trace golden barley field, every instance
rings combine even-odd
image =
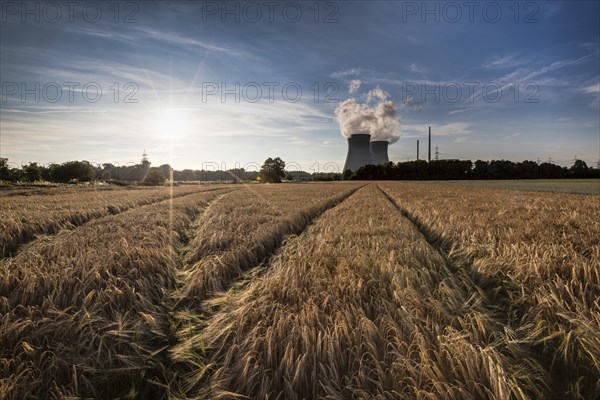
[[[600,197],[413,182],[350,182],[264,185],[205,185],[165,188],[72,189],[0,194],[0,395],[2,399],[495,399],[600,399]]]

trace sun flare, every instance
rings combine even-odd
[[[160,135],[165,138],[174,139],[181,138],[185,133],[187,126],[185,113],[177,109],[164,109],[159,112],[157,127]]]

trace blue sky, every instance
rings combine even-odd
[[[365,102],[367,92],[379,86],[397,103],[404,135],[389,150],[391,160],[403,161],[416,158],[416,139],[426,140],[427,127],[432,125],[433,145],[439,148],[440,158],[539,160],[569,165],[576,156],[593,165],[600,159],[599,50],[599,2],[503,2],[478,2],[470,8],[463,2],[345,1],[317,3],[318,15],[313,1],[257,3],[241,2],[119,2],[117,16],[111,2],[82,2],[73,11],[62,5],[28,2],[24,11],[20,2],[2,2],[0,35],[1,48],[0,155],[16,163],[35,161],[45,163],[81,159],[97,162],[137,162],[145,148],[154,165],[169,163],[178,169],[248,166],[275,155],[306,170],[332,170],[343,165],[347,146],[333,114],[339,102],[351,97]],[[98,87],[103,96],[92,102]]]

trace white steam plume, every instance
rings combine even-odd
[[[335,112],[338,123],[339,122],[342,135],[347,138],[355,134],[371,134],[371,128],[375,119],[373,110],[365,104],[357,103],[354,98],[350,98],[341,103],[336,109]]]
[[[389,99],[390,94],[378,87],[367,93],[367,99],[366,103],[359,103],[353,98],[348,99],[343,102],[336,108],[335,112],[337,120],[340,125],[341,132],[344,137],[348,138],[356,134],[371,134],[371,141],[388,141],[390,144],[396,142],[402,134],[400,117],[397,114],[396,104]]]

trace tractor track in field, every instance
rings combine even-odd
[[[177,331],[184,326],[187,331],[185,336],[189,337],[202,331],[206,326],[211,317],[217,313],[219,309],[206,304],[227,294],[230,290],[242,288],[257,277],[261,276],[268,267],[273,256],[282,250],[290,238],[299,236],[326,212],[333,209],[369,184],[367,183],[325,201],[321,204],[301,213],[304,217],[302,223],[296,226],[291,226],[287,224],[289,228],[280,240],[275,240],[275,246],[267,250],[265,254],[261,254],[262,261],[257,265],[242,265],[243,273],[226,283],[224,290],[216,293],[206,294],[197,306],[183,303],[178,296],[178,291],[182,289],[185,284],[182,278],[178,283],[178,287],[171,293],[172,297],[168,300],[171,307],[170,316],[171,320],[170,327],[171,331],[169,335],[172,339],[171,349],[178,344],[182,343],[186,338],[177,335]],[[171,358],[171,366],[174,376],[170,378],[171,385],[175,382],[181,396],[185,398],[185,377],[190,375],[189,365],[182,361]],[[203,214],[209,211],[210,206],[226,195],[214,199],[198,216],[190,229],[190,233],[194,232]],[[186,267],[184,260],[189,248],[184,244],[178,254],[180,270]],[[193,235],[189,235],[188,240],[192,239]],[[182,310],[185,317],[181,317]],[[205,356],[210,353],[206,351]],[[281,224],[286,224],[288,220]]]
[[[160,370],[149,373],[145,385],[151,386],[153,395],[157,395],[159,399],[171,398],[173,394],[182,394],[183,391],[178,383],[179,375],[183,370],[179,364],[173,361],[169,351],[178,343],[177,331],[178,325],[175,316],[177,305],[173,300],[172,295],[182,283],[178,278],[174,287],[165,288],[162,301],[160,305],[164,318],[161,323],[160,334],[154,333],[157,339],[152,357],[160,366]],[[175,267],[178,271],[183,267],[185,255],[188,250],[188,245],[193,237],[197,225],[200,219],[210,208],[214,204],[240,188],[220,188],[229,190],[216,196],[194,214],[189,225],[184,230],[180,237],[180,242],[175,249]],[[214,191],[219,189],[210,189]]]
[[[244,283],[248,283],[251,279],[247,278],[253,278],[260,275],[259,272],[268,266],[272,257],[279,253],[289,239],[296,236],[300,236],[304,232],[312,225],[326,212],[334,208],[351,197],[352,195],[369,184],[366,184],[335,197],[324,202],[322,206],[317,206],[312,209],[299,213],[301,215],[305,217],[302,224],[289,230],[281,240],[277,241],[274,248],[268,250],[258,265],[249,265],[244,268],[244,274],[228,283],[223,293],[230,289],[236,285],[242,287]]]
[[[510,306],[511,299],[505,288],[505,283],[496,277],[484,276],[477,272],[473,266],[474,259],[470,258],[466,259],[454,256],[451,250],[459,245],[445,238],[414,215],[409,212],[403,207],[378,184],[378,188],[389,202],[397,209],[400,214],[408,220],[423,237],[432,248],[443,258],[449,270],[454,273],[466,272],[468,278],[475,291],[484,294],[483,298],[485,301],[484,305],[490,316],[499,324],[503,326],[513,326],[519,322]],[[501,288],[504,290],[497,290]]]
[[[256,262],[239,260],[237,265],[242,272],[242,274],[226,279],[223,290],[218,292],[225,292],[241,280],[243,276],[255,269],[263,266],[268,265],[270,258],[276,254],[290,237],[297,236],[301,234],[317,219],[325,212],[335,207],[359,190],[369,184],[365,184],[350,190],[326,200],[322,203],[307,210],[296,213],[294,217],[299,219],[298,223],[288,218],[280,222],[281,230],[273,230],[273,235],[263,238],[263,242],[255,243],[250,251],[252,257],[261,261]],[[213,297],[211,293],[207,292],[202,294],[198,300],[202,303],[206,300]],[[185,270],[188,265],[181,265],[181,271]],[[227,252],[228,250],[223,251],[223,253]]]
[[[179,194],[159,199],[143,201],[130,206],[125,206],[117,208],[110,206],[101,209],[89,216],[72,215],[57,223],[49,224],[45,231],[41,229],[37,231],[27,235],[18,243],[0,250],[0,260],[12,258],[16,256],[25,249],[33,245],[39,240],[43,238],[50,238],[63,231],[76,229],[85,226],[105,217],[116,216],[120,214],[163,202],[181,198],[200,193],[204,193],[219,190],[231,189],[232,192],[238,188],[211,188],[209,189],[195,192]]]
[[[501,334],[504,327],[508,327],[514,331],[527,330],[521,318],[522,311],[513,305],[510,292],[518,289],[511,287],[510,282],[503,281],[499,276],[484,275],[476,271],[473,257],[464,257],[452,255],[452,250],[461,246],[444,237],[403,207],[378,184],[378,188],[392,205],[396,208],[401,215],[410,221],[415,228],[433,248],[441,255],[450,271],[457,274],[464,270],[474,290],[482,294],[483,301],[482,305],[490,318],[497,324],[496,333]],[[565,372],[560,365],[553,367],[554,361],[552,357],[545,353],[543,349],[530,343],[522,342],[521,345],[547,373],[545,382],[547,386],[546,398],[550,400],[562,400],[561,376]]]

